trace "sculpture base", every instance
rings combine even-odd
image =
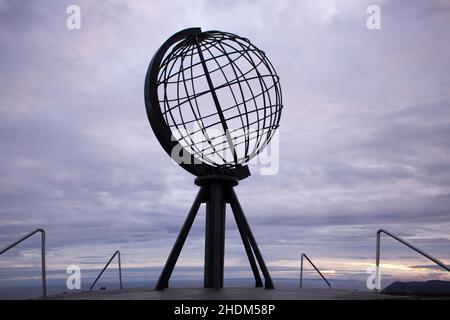
[[[236,221],[239,232],[254,275],[256,287],[263,287],[257,264],[258,263],[264,277],[265,283],[264,287],[269,290],[274,288],[271,278],[245,216],[233,188],[238,184],[238,180],[233,177],[222,175],[209,175],[196,178],[195,183],[200,189],[188,215],[185,222],[182,227],[172,250],[161,274],[156,286],[155,290],[161,290],[168,287],[168,282],[201,203],[206,203],[205,251],[204,278],[204,287],[218,289],[223,287],[224,271],[225,219],[226,211],[226,204],[229,203]]]

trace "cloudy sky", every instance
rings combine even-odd
[[[152,55],[167,37],[179,30],[193,26],[232,32],[248,38],[265,51],[281,77],[284,105],[280,131],[279,169],[277,175],[261,175],[258,165],[252,167],[252,176],[241,183],[236,190],[273,277],[298,277],[299,255],[305,251],[331,279],[354,279],[365,282],[367,266],[374,263],[376,230],[382,227],[406,239],[450,264],[450,12],[450,1],[317,1],[156,1],[0,1],[0,248],[38,226],[47,230],[48,267],[56,277],[64,278],[67,265],[78,264],[85,270],[99,268],[116,249],[122,250],[124,268],[144,268],[153,281],[166,258],[196,193],[192,175],[171,162],[154,137],[146,117],[143,95],[144,77]],[[406,247],[385,238],[383,242],[383,273],[396,279],[450,279]],[[38,274],[39,259],[38,238],[3,255],[0,260],[0,283]],[[203,261],[204,214],[199,214],[173,276],[189,275],[200,278]],[[226,277],[251,275],[234,222],[227,219]],[[81,9],[81,30],[66,29],[66,7],[76,3]],[[381,30],[368,30],[366,7],[375,3],[381,7]]]

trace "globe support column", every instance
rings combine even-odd
[[[204,278],[204,287],[219,289],[223,287],[224,281],[224,265],[225,233],[226,203],[229,203],[236,221],[237,226],[255,279],[255,287],[263,287],[258,268],[258,264],[264,276],[265,283],[264,287],[269,290],[274,288],[271,278],[250,228],[233,188],[238,184],[238,180],[232,177],[223,175],[210,175],[195,179],[195,184],[200,186],[200,190],[184,223],[158,281],[155,290],[161,290],[168,287],[168,283],[189,232],[201,203],[206,203],[205,249]]]
[[[224,196],[225,192],[223,183],[213,180],[208,182],[204,182],[203,186],[209,195],[206,204],[206,215],[205,238],[205,251],[204,274],[204,288],[214,288],[218,289],[223,287],[224,271],[224,259],[225,237],[225,222],[226,204]]]

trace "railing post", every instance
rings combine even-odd
[[[118,259],[119,271],[119,275],[120,289],[123,289],[122,280],[122,276],[121,259],[121,255],[120,251],[117,251],[118,255]]]
[[[41,233],[41,266],[42,288],[42,295],[43,299],[47,299],[46,275],[46,271],[45,250],[45,230],[41,228],[39,228],[29,233],[23,237],[16,241],[12,243],[0,251],[0,255],[4,253],[22,242],[39,232]]]
[[[301,255],[301,260],[300,275],[300,286],[298,287],[302,288],[302,284],[303,272],[303,262],[304,254]]]
[[[41,229],[38,230],[41,232],[41,266],[42,278],[43,298],[47,300],[47,295],[46,276],[46,254],[45,250],[46,242],[46,237],[45,230]]]
[[[92,290],[98,280],[110,264],[116,255],[118,255],[119,273],[120,289],[122,289],[122,278],[121,267],[120,252],[121,251],[117,250],[110,259],[104,267],[93,283],[90,288],[90,290]]]
[[[311,265],[319,274],[326,283],[330,289],[331,285],[329,282],[323,275],[320,271],[308,257],[306,254],[302,253],[301,258],[301,264],[300,281],[300,288],[302,287],[303,269],[303,258],[306,258]]]
[[[379,229],[377,232],[376,249],[376,277],[375,282],[376,280],[376,284],[375,289],[377,294],[380,287],[381,290],[381,282],[379,276],[381,248],[381,233],[383,233],[403,244],[413,250],[435,263],[440,266],[445,270],[450,272],[450,268],[445,264],[439,260],[428,254],[399,237],[383,229]]]
[[[376,237],[376,257],[375,276],[375,293],[377,294],[381,287],[380,267],[380,256],[381,254],[380,249],[381,251],[380,245],[381,235],[382,229],[378,230]]]

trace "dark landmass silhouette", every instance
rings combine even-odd
[[[420,296],[450,296],[450,281],[430,280],[431,281],[419,282],[415,281],[411,282],[394,282],[381,291],[382,294],[397,295]]]

